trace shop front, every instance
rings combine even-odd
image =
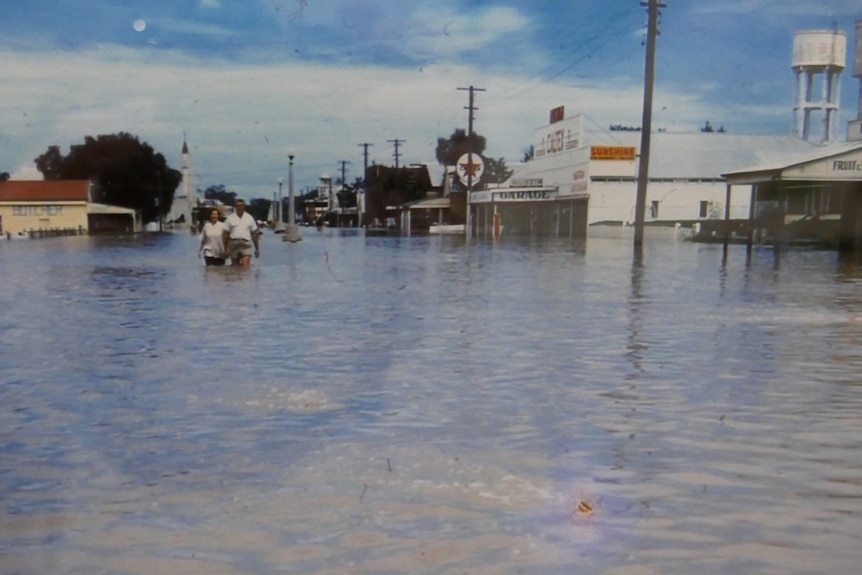
[[[588,194],[560,194],[557,187],[535,186],[496,188],[472,192],[469,197],[473,215],[472,219],[474,236],[482,238],[497,238],[509,236],[581,237],[586,237],[587,221]]]

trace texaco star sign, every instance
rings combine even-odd
[[[468,185],[468,181],[474,185],[480,180],[484,170],[484,165],[483,160],[480,154],[473,153],[471,163],[471,154],[463,154],[459,159],[456,165],[457,173],[460,180],[464,185]]]

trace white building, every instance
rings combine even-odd
[[[585,117],[578,114],[567,119],[561,106],[552,111],[551,123],[536,130],[534,137],[534,159],[515,166],[513,175],[506,185],[510,187],[535,186],[556,190],[552,195],[556,202],[588,195],[588,223],[632,224],[635,219],[638,167],[640,156],[641,131],[632,129],[585,129]],[[722,174],[761,164],[774,162],[818,149],[815,145],[794,136],[736,135],[716,131],[692,133],[655,132],[651,136],[649,178],[647,189],[645,221],[672,223],[724,218],[727,184]],[[739,192],[730,208],[730,219],[748,219],[750,196]]]

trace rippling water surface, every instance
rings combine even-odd
[[[486,242],[434,237],[371,237],[303,229],[303,242],[291,245],[268,233],[251,270],[203,269],[192,235],[170,234],[127,238],[65,238],[2,243],[0,253],[0,574],[525,573],[727,574],[859,573],[862,547],[862,264],[832,252],[728,249],[648,237],[642,258],[634,258],[630,237],[619,231],[593,235],[586,241]]]

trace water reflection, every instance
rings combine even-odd
[[[782,250],[779,268],[771,250],[699,245],[653,238],[634,256],[628,238],[592,236],[584,241],[466,242],[461,238],[347,238],[330,229],[289,245],[265,235],[261,257],[248,270],[204,268],[195,257],[196,239],[178,235],[115,239],[62,238],[0,246],[0,362],[3,366],[0,418],[0,562],[5,572],[123,572],[248,573],[295,572],[627,572],[634,564],[642,572],[852,572],[861,559],[854,542],[862,525],[858,481],[862,464],[857,438],[862,396],[857,374],[862,363],[862,305],[856,293],[859,264],[822,251]],[[575,512],[582,499],[596,505],[589,517]]]
[[[643,250],[635,248],[631,266],[631,294],[629,298],[629,329],[628,356],[635,369],[635,373],[629,379],[635,379],[637,374],[643,371],[641,363],[643,358],[642,354],[649,346],[642,341],[641,331],[643,327],[641,315],[644,304],[642,290],[644,274]]]

